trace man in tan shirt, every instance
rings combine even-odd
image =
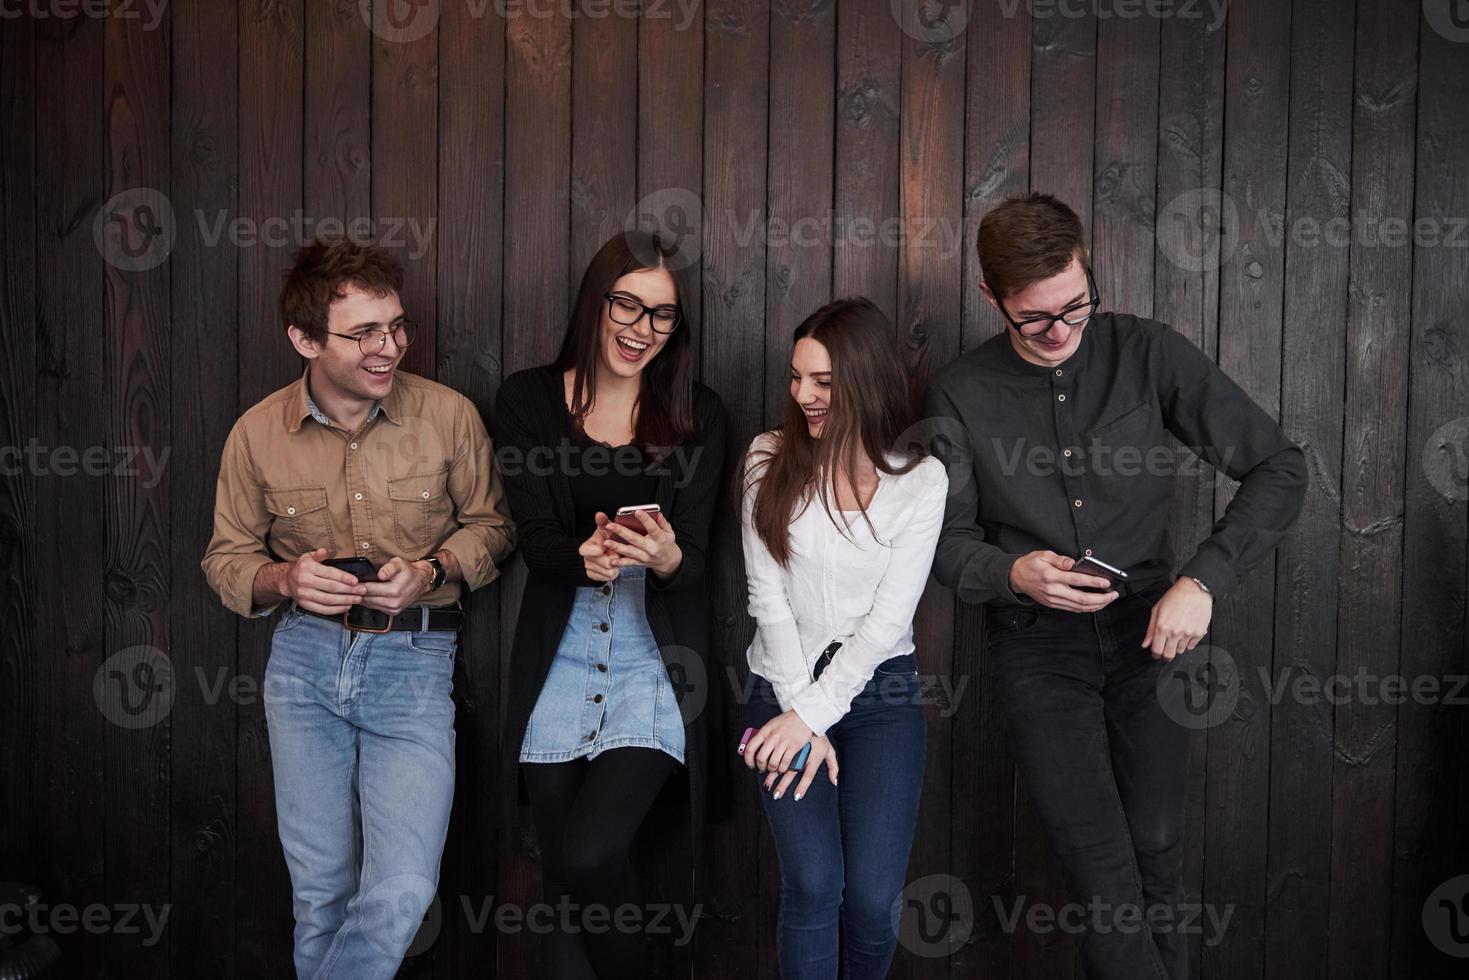
[[[218,481],[214,533],[201,567],[226,606],[244,616],[265,616],[280,606],[264,688],[280,836],[294,886],[296,969],[299,977],[392,978],[434,894],[453,792],[454,742],[451,683],[462,592],[492,581],[515,539],[486,431],[471,401],[442,385],[397,369],[416,332],[399,302],[404,270],[383,248],[325,237],[303,248],[288,274],[279,302],[290,341],[308,364],[303,377],[259,402],[239,419],[226,442]],[[356,574],[326,562],[357,558]]]

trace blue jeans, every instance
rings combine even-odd
[[[283,615],[275,630],[264,688],[279,832],[292,883],[295,916],[294,959],[298,978],[392,979],[435,893],[454,788],[454,708],[450,695],[457,636],[453,631],[356,633],[293,607]]]
[[[916,823],[924,771],[926,731],[915,659],[911,654],[884,661],[844,717],[827,731],[839,765],[839,788],[831,785],[823,765],[803,798],[796,802],[793,788],[776,801],[761,785],[761,796],[780,860],[781,892],[777,942],[780,973],[785,980],[838,977],[839,917],[846,977],[861,980],[884,977],[895,953],[899,904]],[[771,683],[754,674],[747,725],[758,728],[781,713]]]

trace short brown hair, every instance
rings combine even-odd
[[[403,265],[385,249],[375,243],[359,241],[343,235],[319,235],[296,253],[292,267],[285,274],[279,301],[280,314],[287,326],[294,325],[318,343],[325,341],[331,302],[345,297],[344,286],[353,285],[378,297],[402,290],[404,275]]]
[[[979,227],[976,242],[983,278],[996,298],[1002,299],[1065,270],[1075,255],[1086,268],[1088,257],[1081,220],[1073,209],[1050,194],[1033,192],[1026,195],[1010,197],[985,216]]]

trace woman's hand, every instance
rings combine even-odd
[[[789,763],[806,743],[812,740],[813,732],[792,708],[768,722],[757,731],[746,744],[743,757],[748,768],[758,768],[761,772],[786,773]]]
[[[595,519],[597,528],[589,538],[578,547],[578,554],[583,557],[585,574],[593,581],[610,582],[618,578],[619,570],[613,563],[614,555],[606,546],[610,543],[607,531],[609,523],[606,513],[596,512]]]
[[[799,801],[807,792],[822,762],[826,762],[828,779],[834,787],[838,782],[838,765],[835,750],[826,736],[816,736],[810,740],[811,748],[806,763],[801,771],[788,771],[783,775],[774,771],[770,772],[765,781],[765,787],[768,791],[778,777],[780,781],[773,794],[773,799],[779,799],[797,776],[801,777],[793,799]]]
[[[647,512],[637,511],[635,515],[645,529],[640,533],[613,522],[606,525],[606,530],[610,532],[607,542],[608,549],[616,555],[611,563],[615,566],[634,564],[646,566],[665,580],[677,573],[683,557],[673,530],[661,513],[650,516]]]

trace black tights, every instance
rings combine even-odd
[[[607,750],[592,761],[584,758],[561,763],[525,763],[522,767],[542,856],[544,901],[556,909],[564,898],[576,912],[570,918],[571,931],[564,930],[559,908],[552,917],[555,925],[543,943],[545,976],[550,980],[589,980],[593,978],[638,978],[648,976],[647,948],[642,931],[622,932],[615,925],[618,907],[639,902],[639,886],[629,857],[633,838],[656,797],[677,763],[671,756],[657,749],[630,747]],[[580,911],[592,906],[600,907],[591,932],[580,927]]]

